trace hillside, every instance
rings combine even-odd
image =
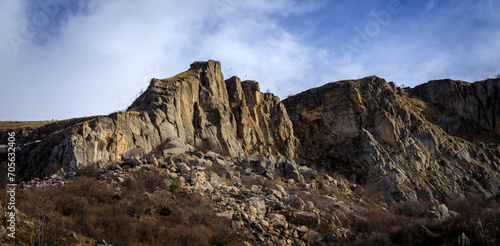
[[[381,190],[391,194],[398,200],[438,200],[453,199],[466,193],[478,194],[487,199],[497,198],[500,193],[500,163],[498,134],[496,129],[499,121],[500,112],[498,93],[500,89],[500,80],[490,80],[473,83],[446,80],[430,82],[408,90],[402,89],[377,77],[368,77],[364,79],[335,82],[298,94],[283,101],[294,125],[295,134],[299,139],[303,148],[301,158],[312,164],[319,164],[330,170],[340,172],[359,183],[372,182]],[[474,136],[484,136],[484,141]]]
[[[39,193],[48,198],[38,202],[50,210],[46,226],[52,226],[51,243],[63,240],[69,245],[76,243],[94,244],[101,239],[116,245],[164,245],[172,237],[171,245],[272,245],[329,245],[334,244],[373,245],[417,245],[468,244],[494,245],[500,242],[500,215],[500,78],[471,83],[451,80],[436,80],[411,88],[401,88],[376,76],[330,83],[281,100],[271,93],[261,93],[257,81],[242,81],[236,76],[224,81],[219,61],[194,62],[187,71],[166,79],[152,79],[148,88],[125,112],[53,122],[0,122],[0,144],[6,144],[7,132],[16,131],[18,176],[23,180],[20,203],[25,223],[25,234],[18,242],[30,243],[29,231],[40,219],[29,204]],[[61,221],[65,221],[66,235],[55,234]],[[4,150],[0,155],[1,163],[6,163],[7,155]],[[187,216],[199,212],[203,220]],[[102,214],[105,219],[98,221],[95,214]],[[152,229],[156,223],[165,225],[159,229]],[[88,210],[77,209],[83,205],[90,206]],[[222,218],[220,222],[210,219],[215,216]],[[75,233],[68,240],[67,233]],[[143,232],[131,234],[126,231]]]

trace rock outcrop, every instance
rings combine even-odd
[[[253,163],[250,167],[256,169],[257,173],[270,179],[281,176],[296,183],[310,182],[318,173],[318,168],[341,173],[358,184],[373,183],[381,190],[390,193],[397,200],[444,200],[469,193],[479,194],[486,198],[499,197],[500,191],[499,79],[471,83],[450,80],[434,81],[416,87],[403,89],[374,76],[356,80],[349,80],[332,83],[291,96],[282,102],[270,93],[261,93],[257,81],[241,81],[237,76],[224,80],[219,62],[210,60],[206,62],[194,62],[187,71],[167,79],[153,79],[145,92],[124,112],[52,123],[38,129],[18,129],[19,141],[19,176],[28,180],[34,177],[48,177],[60,171],[70,172],[82,165],[112,166],[116,168],[139,165],[132,157],[165,156],[181,152],[198,150],[207,155],[210,162],[226,166],[231,158],[254,156],[270,158],[268,162]],[[270,155],[276,156],[282,165],[273,164]],[[212,158],[214,152],[227,159]]]
[[[496,128],[498,124],[499,82],[493,80],[469,84],[451,81],[431,82],[420,86],[408,92],[380,78],[374,76],[356,80],[341,81],[315,88],[288,98],[283,101],[294,124],[295,135],[299,138],[302,147],[298,155],[303,159],[342,173],[360,183],[373,182],[382,190],[392,194],[397,199],[441,200],[469,193],[481,194],[485,199],[500,195],[500,148],[498,142],[474,142],[462,136],[453,136],[443,128],[447,122],[463,122],[467,125],[479,124],[490,132],[491,139],[495,139]]]
[[[155,226],[154,220],[175,216],[169,206],[180,201],[174,197],[180,194],[206,198],[214,216],[229,223],[235,232],[257,245],[322,245],[354,243],[360,240],[362,245],[421,244],[471,244],[498,245],[498,201],[500,194],[500,79],[472,83],[448,80],[434,81],[412,88],[402,88],[375,76],[332,83],[297,94],[282,101],[271,93],[261,93],[257,81],[242,81],[236,76],[224,81],[219,61],[195,62],[187,71],[167,79],[152,79],[148,88],[126,111],[105,115],[36,124],[0,132],[2,139],[7,139],[9,131],[15,131],[17,176],[22,178],[19,189],[34,187],[71,191],[80,185],[86,193],[89,182],[97,182],[110,188],[109,192],[97,192],[115,205],[129,207],[137,205],[129,199],[137,199],[142,211],[140,215],[126,212],[132,221],[149,221]],[[7,162],[8,146],[0,142],[0,163]],[[94,166],[76,171],[81,166]],[[491,201],[487,206],[483,199]]]
[[[271,154],[293,157],[296,143],[292,126],[285,109],[279,98],[269,93],[260,93],[257,81],[241,81],[236,76],[224,82],[220,62],[210,60],[206,62],[194,62],[188,71],[167,79],[152,79],[148,89],[136,99],[126,112],[119,112],[104,116],[93,117],[80,121],[73,125],[59,128],[46,132],[47,137],[43,141],[26,146],[20,154],[22,159],[21,175],[26,178],[37,176],[47,176],[61,169],[70,171],[81,165],[92,164],[110,165],[121,160],[124,153],[130,149],[143,148],[146,153],[161,152],[171,142],[182,142],[203,150],[211,150],[226,156],[264,155]]]
[[[199,148],[215,150],[229,156],[239,156],[247,154],[257,155],[261,154],[278,153],[288,156],[294,156],[295,142],[292,124],[288,118],[286,111],[279,98],[269,93],[261,93],[257,81],[242,81],[237,77],[233,77],[224,82],[220,62],[212,61],[206,62],[194,62],[188,71],[171,78],[163,80],[153,79],[148,89],[129,107],[128,111],[151,111],[162,141],[166,141],[168,137],[175,136],[188,143]]]
[[[447,127],[453,132],[457,132],[464,123],[470,123],[495,134],[500,136],[500,79],[492,79],[471,83],[446,79],[447,80],[435,80],[415,87],[409,90],[409,94],[422,98],[424,101],[432,103],[444,109],[447,113],[447,117],[457,119],[459,124],[454,124],[457,128]],[[478,129],[473,130],[478,131]]]

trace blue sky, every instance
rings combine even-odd
[[[233,0],[142,1],[88,0],[73,1],[69,0],[5,0],[0,3],[0,65],[2,96],[0,100],[0,120],[34,120],[59,119],[106,114],[126,108],[148,84],[152,77],[165,78],[187,70],[193,61],[213,59],[221,61],[224,75],[228,78],[233,75],[260,82],[261,91],[269,90],[282,98],[329,82],[375,75],[382,77],[399,85],[414,86],[434,79],[449,78],[473,82],[500,75],[500,2],[493,0],[459,1],[455,0],[407,0],[341,1],[311,0],[304,1],[270,0],[237,1]]]

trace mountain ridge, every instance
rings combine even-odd
[[[79,166],[90,165],[109,166],[124,159],[123,155],[132,149],[141,148],[147,153],[161,153],[166,147],[180,142],[188,144],[190,148],[215,151],[230,158],[273,155],[286,158],[294,157],[301,163],[335,172],[340,172],[361,184],[368,182],[376,183],[378,188],[391,194],[398,200],[434,199],[441,200],[469,192],[488,198],[495,198],[500,194],[498,125],[499,120],[498,79],[472,83],[449,80],[431,81],[413,88],[401,88],[376,76],[334,82],[302,92],[283,100],[269,93],[261,93],[257,81],[241,81],[236,75],[224,81],[220,62],[210,60],[206,62],[194,62],[187,71],[166,79],[153,78],[147,90],[136,99],[126,111],[75,120],[61,126],[49,127],[46,133],[39,134],[43,141],[26,145],[20,153],[21,162],[20,175],[26,179],[48,176],[54,173],[75,171]],[[490,140],[480,142],[475,138],[467,138],[464,129],[471,130]],[[478,171],[485,175],[476,177],[472,174]],[[30,135],[30,130],[25,130],[25,135]]]
[[[298,94],[283,101],[294,124],[295,132],[302,146],[306,146],[304,159],[319,163],[335,171],[339,171],[362,183],[369,182],[377,184],[378,188],[394,195],[396,199],[410,200],[449,199],[456,195],[461,196],[465,192],[478,193],[487,198],[497,197],[499,192],[498,173],[499,168],[498,143],[483,143],[480,148],[470,141],[451,135],[441,127],[438,120],[429,121],[423,111],[443,112],[432,102],[423,101],[414,95],[414,91],[400,88],[376,76],[372,76],[356,80],[346,80],[328,84]],[[476,179],[464,181],[460,178],[471,176],[475,171],[488,172],[492,179],[476,183]],[[444,120],[464,121],[454,116],[452,112],[448,112]],[[469,123],[463,123],[479,131],[485,131]],[[495,138],[496,133],[489,131],[490,137]],[[474,162],[481,163],[486,165],[467,165]],[[463,182],[472,182],[474,185],[464,185]],[[475,187],[474,192],[467,189],[471,186]],[[493,113],[497,109],[493,106]]]

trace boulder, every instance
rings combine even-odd
[[[291,208],[298,210],[303,210],[305,207],[306,206],[303,200],[295,195],[288,197],[284,197],[282,200],[283,203]]]
[[[268,193],[271,195],[275,196],[276,198],[281,199],[283,196],[283,194],[279,191],[275,189],[269,189]]]
[[[268,155],[266,158],[262,158],[256,162],[253,166],[255,172],[261,175],[263,175],[270,179],[273,179],[275,175],[275,170],[277,163],[276,159],[277,158],[272,155]]]
[[[253,207],[256,209],[256,213],[258,214],[262,214],[262,215],[266,213],[266,205],[264,200],[258,197],[251,197],[246,199],[249,206],[249,207]]]
[[[223,211],[225,212],[216,213],[217,216],[229,219],[229,220],[233,219],[234,212],[232,211]]]
[[[305,181],[310,181],[314,179],[316,179],[317,173],[315,170],[309,167],[304,166],[300,166],[299,168],[299,172],[302,177],[303,177]]]
[[[145,149],[143,148],[133,148],[124,153],[122,157],[125,159],[132,158],[141,159],[145,157],[146,153]]]
[[[122,168],[127,167],[134,167],[142,165],[142,162],[140,160],[133,158],[129,158],[122,160],[122,161],[120,165]]]
[[[109,170],[116,171],[122,170],[121,166],[119,166],[123,163],[115,163],[111,165],[108,167]]]
[[[282,230],[286,230],[288,227],[288,223],[285,216],[280,214],[272,213],[270,214],[268,214],[267,217],[269,218],[270,222],[273,227],[274,228]]]
[[[458,238],[458,245],[461,246],[470,246],[471,244],[470,239],[464,234],[466,233],[462,233]]]
[[[319,226],[320,224],[320,217],[318,214],[310,212],[302,211],[297,211],[299,212],[294,212],[293,214],[299,225],[303,225],[309,228],[315,228]]]
[[[294,160],[290,158],[286,160],[285,167],[284,165],[286,175],[292,179],[296,182],[304,182],[304,178],[302,176],[299,172],[298,167]]]
[[[321,234],[313,230],[308,230],[303,237],[304,240],[312,244],[316,244],[320,242],[322,239],[322,238]]]
[[[442,204],[439,204],[441,205],[434,206],[431,211],[431,213],[435,218],[439,220],[445,219],[451,216],[448,209],[446,205]]]
[[[191,169],[186,163],[182,163],[181,162],[180,167],[181,174],[188,173],[192,170]]]
[[[171,148],[163,150],[163,156],[165,157],[169,156],[178,155],[186,152],[187,150],[186,148],[180,147],[173,147],[175,148]]]

